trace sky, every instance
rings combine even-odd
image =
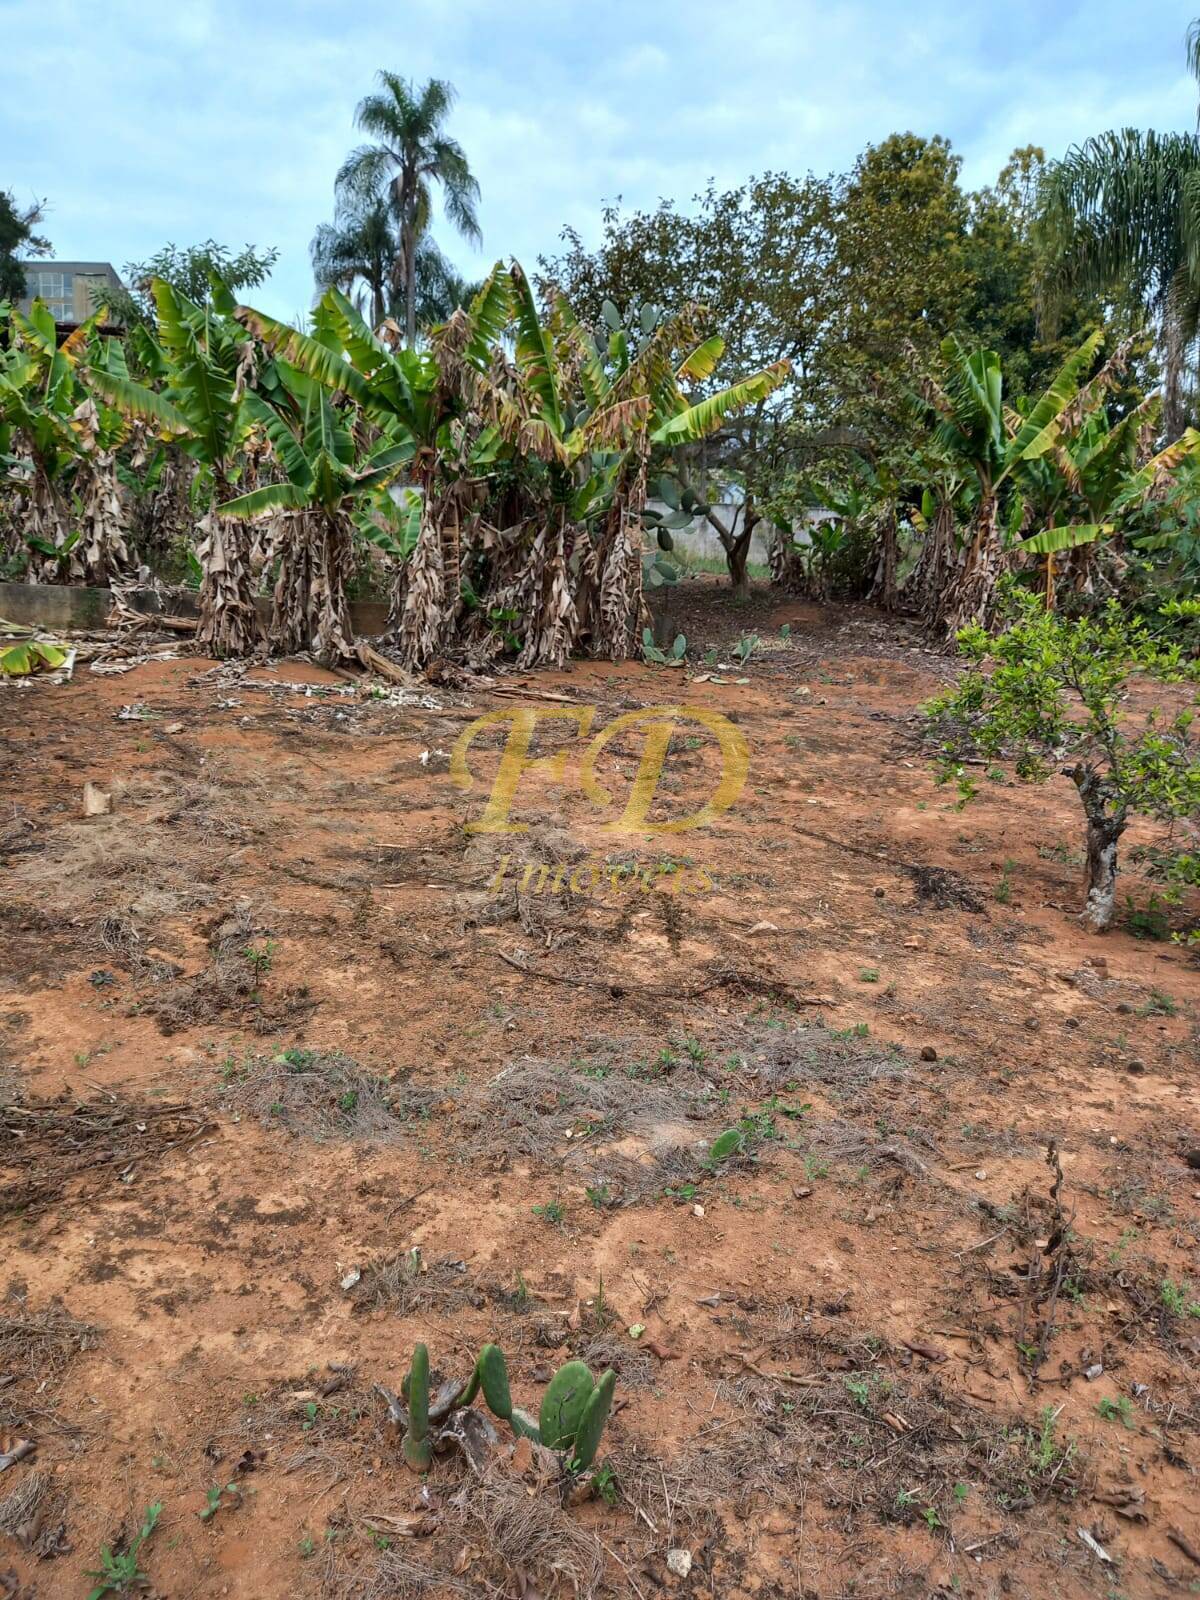
[[[605,199],[646,207],[667,196],[684,205],[711,178],[730,187],[761,170],[844,171],[864,146],[897,130],[947,136],[964,160],[964,180],[973,187],[992,181],[1014,146],[1039,143],[1052,156],[1105,127],[1195,128],[1198,90],[1186,71],[1183,43],[1192,7],[1158,0],[1008,0],[851,0],[605,0],[604,4],[557,0],[354,0],[353,6],[297,0],[0,0],[0,34],[9,64],[0,103],[0,188],[49,202],[43,229],[60,259],[141,261],[166,242],[277,246],[281,256],[270,281],[252,296],[264,310],[293,318],[312,303],[308,247],[316,223],[332,218],[335,170],[354,143],[353,108],[382,66],[414,79],[449,78],[460,94],[448,128],[464,147],[481,186],[482,250],[463,245],[439,217],[434,236],[465,274],[479,278],[497,257],[516,256],[532,268],[568,224],[595,243]]]

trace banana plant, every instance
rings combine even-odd
[[[268,636],[273,647],[285,653],[307,650],[329,667],[354,656],[347,588],[353,569],[353,540],[350,510],[356,500],[389,484],[413,453],[411,443],[385,444],[360,463],[353,433],[321,385],[280,361],[274,401],[251,390],[242,401],[247,420],[262,430],[286,479],[264,484],[217,506],[222,518],[278,518],[283,525],[272,549],[280,559]]]
[[[933,420],[932,441],[941,454],[960,464],[974,480],[977,497],[970,537],[955,575],[942,597],[942,622],[950,639],[969,622],[990,623],[994,614],[997,583],[1007,561],[999,511],[1000,491],[1023,464],[1040,459],[1056,447],[1067,428],[1080,395],[1081,380],[1094,361],[1103,337],[1098,330],[1067,358],[1052,382],[1023,416],[1004,405],[1001,361],[994,351],[970,348],[955,334],[942,342],[940,374],[923,385],[923,393]]]
[[[59,346],[55,323],[43,301],[35,300],[28,316],[15,311],[8,316],[8,347],[0,350],[0,456],[5,477],[18,496],[14,519],[30,559],[30,577],[64,581],[75,579],[102,584],[131,574],[132,564],[127,543],[127,515],[117,478],[115,453],[125,431],[120,417],[95,399],[81,380],[81,364],[95,335],[99,314],[84,322]]]
[[[307,335],[252,308],[239,306],[236,317],[280,359],[333,392],[346,396],[384,437],[384,450],[407,451],[407,476],[420,500],[420,526],[393,595],[393,624],[401,654],[409,665],[424,666],[438,652],[459,603],[461,580],[460,521],[464,496],[469,487],[473,447],[464,443],[461,421],[465,409],[459,384],[451,381],[451,372],[484,370],[506,318],[507,303],[492,275],[465,312],[458,312],[435,334],[428,349],[392,348],[374,333],[340,289],[327,288],[313,315],[314,332]],[[452,460],[464,472],[444,470]]]
[[[262,630],[256,610],[249,540],[244,519],[227,517],[220,508],[232,495],[249,426],[243,400],[255,369],[256,350],[240,325],[231,318],[232,296],[215,280],[213,300],[201,308],[164,280],[154,279],[151,288],[157,311],[157,345],[147,340],[145,354],[154,365],[160,352],[163,387],[160,391],[117,370],[113,361],[92,364],[89,384],[115,409],[142,422],[162,440],[174,440],[202,469],[207,508],[198,525],[200,541],[196,552],[202,572],[197,643],[219,658],[250,655],[262,641]]]

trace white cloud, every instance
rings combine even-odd
[[[452,124],[480,177],[485,241],[481,255],[442,235],[456,260],[474,274],[495,256],[553,251],[564,222],[594,239],[604,198],[645,205],[671,195],[685,205],[710,176],[730,185],[768,167],[820,172],[847,167],[864,144],[899,129],[948,135],[965,158],[968,182],[990,182],[1014,145],[1039,142],[1051,153],[1110,125],[1194,127],[1195,86],[1182,70],[1182,20],[1169,0],[1146,0],[1132,25],[1127,0],[1045,7],[1041,0],[928,0],[901,9],[891,0],[851,0],[832,7],[814,0],[605,0],[511,0],[505,8],[479,0],[364,0],[338,11],[317,0],[176,0],[168,7],[126,0],[0,0],[0,32],[25,84],[52,86],[52,92],[5,95],[0,103],[0,184],[51,198],[48,232],[62,256],[140,259],[166,241],[275,244],[282,256],[263,305],[290,315],[310,300],[307,247],[315,225],[331,213],[333,176],[354,139],[353,108],[382,64],[419,79],[434,74],[452,79],[461,93]],[[63,40],[93,40],[96,48],[63,48]]]

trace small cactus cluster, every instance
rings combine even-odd
[[[485,1344],[466,1384],[445,1384],[431,1402],[429,1390],[429,1358],[425,1344],[417,1344],[401,1390],[409,1406],[403,1441],[404,1460],[415,1472],[427,1471],[432,1463],[431,1423],[443,1423],[453,1411],[470,1405],[480,1390],[491,1413],[510,1425],[512,1432],[563,1454],[572,1472],[587,1472],[594,1460],[611,1408],[617,1376],[610,1368],[596,1381],[584,1361],[570,1360],[555,1373],[546,1389],[537,1419],[512,1403],[505,1357],[495,1344]]]

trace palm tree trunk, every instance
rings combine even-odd
[[[402,232],[402,242],[405,306],[406,345],[410,350],[415,347],[416,332],[415,301],[415,218],[406,219]]]

